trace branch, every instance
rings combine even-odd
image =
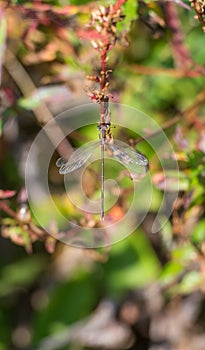
[[[156,75],[154,76],[163,75],[178,78],[184,78],[186,77],[190,78],[194,78],[199,77],[204,75],[204,72],[200,71],[199,69],[193,70],[188,69],[183,67],[183,68],[178,69],[170,68],[156,67],[146,66],[135,64],[131,64],[133,65],[126,66],[125,69],[130,71],[133,72],[133,71],[139,74],[146,75]]]
[[[201,22],[204,33],[205,31],[205,2],[200,0],[189,0],[191,1],[191,5],[194,9],[196,13],[195,19],[196,18]]]
[[[167,25],[167,27],[170,31],[171,35],[171,39],[170,40],[172,48],[174,60],[177,67],[185,69],[190,67],[191,66],[193,62],[189,52],[187,48],[184,43],[185,41],[184,35],[182,30],[180,21],[179,20],[177,11],[175,7],[175,5],[170,2],[167,1],[164,5],[165,20]]]
[[[190,125],[194,123],[195,123],[195,117],[196,113],[200,106],[204,103],[205,97],[205,88],[197,97],[195,102],[191,106],[187,108],[183,111],[174,116],[171,120],[169,120],[163,124],[161,128],[162,130],[166,130],[177,123],[182,120],[182,117],[186,117],[187,124]],[[134,140],[133,139],[131,144],[136,145],[140,142],[145,141],[156,136],[161,133],[161,130],[157,130],[157,131],[143,137],[140,137]]]
[[[66,157],[73,152],[72,146],[69,143],[60,127],[57,124],[50,111],[45,103],[41,102],[40,106],[34,109],[33,112],[37,120],[40,125],[45,125],[52,120],[52,130],[44,129],[48,137],[57,150],[58,150],[59,154]],[[6,54],[4,65],[6,69],[22,93],[25,97],[29,96],[36,91],[36,87],[28,74],[22,65],[17,59],[11,50],[7,49]]]
[[[0,200],[0,210],[4,211],[6,213],[11,217],[17,221],[19,223],[21,222],[18,217],[17,213],[13,211],[10,207],[8,207],[6,203]]]

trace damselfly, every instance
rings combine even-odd
[[[76,150],[71,156],[68,160],[61,157],[57,160],[56,165],[60,168],[59,171],[60,174],[67,174],[72,172],[82,167],[86,162],[92,156],[96,149],[100,146],[101,150],[101,212],[100,217],[102,221],[104,218],[104,198],[105,200],[104,191],[104,152],[107,151],[110,156],[116,159],[121,163],[126,166],[130,173],[132,178],[134,179],[142,177],[148,170],[148,161],[146,157],[137,151],[133,148],[127,145],[122,144],[118,145],[116,141],[114,140],[110,131],[110,123],[99,123],[98,127],[99,131],[99,140],[90,142]]]

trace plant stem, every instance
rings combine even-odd
[[[18,217],[16,213],[8,206],[7,205],[5,202],[1,201],[0,202],[0,209],[6,213],[11,217],[15,219],[16,221],[21,222]]]
[[[185,40],[181,25],[175,5],[170,2],[166,2],[164,5],[165,13],[165,18],[167,26],[171,33],[171,38],[170,40],[172,48],[174,60],[177,67],[185,69],[185,68],[189,68],[192,64],[193,63],[189,52],[187,48],[184,43]]]
[[[52,114],[45,103],[41,102],[39,106],[32,110],[39,124],[45,126],[49,121],[52,127],[44,129],[48,137],[52,143],[58,151],[61,156],[67,156],[73,152],[72,147],[66,138],[63,132],[55,120]],[[7,48],[5,60],[4,65],[6,69],[24,96],[27,97],[36,92],[36,87],[30,77],[26,71],[23,66],[13,53],[12,51]]]
[[[107,54],[108,46],[107,46],[102,50],[101,57],[101,72],[100,89],[100,93],[102,96],[102,98],[100,102],[100,123],[103,124],[105,123],[105,108],[104,104],[105,102],[105,98],[104,94],[106,83],[106,64]]]

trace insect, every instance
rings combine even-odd
[[[57,160],[56,165],[60,168],[59,171],[60,174],[67,174],[72,172],[82,167],[88,160],[93,154],[100,145],[101,152],[101,208],[100,219],[104,220],[105,211],[104,210],[104,202],[105,198],[104,191],[104,155],[106,150],[109,155],[117,160],[128,168],[133,179],[142,177],[148,171],[149,165],[148,160],[146,157],[129,146],[118,142],[113,139],[110,129],[110,123],[100,123],[100,121],[98,125],[99,135],[99,140],[93,141],[83,146],[75,151],[67,161],[62,157]]]

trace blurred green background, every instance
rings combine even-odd
[[[161,203],[164,187],[160,165],[147,141],[139,143],[138,147],[150,160],[150,173],[153,180],[153,200],[150,210],[141,226],[127,238],[110,247],[95,249],[79,249],[59,243],[42,232],[33,218],[33,230],[29,231],[26,215],[30,215],[29,207],[24,211],[26,200],[24,185],[24,166],[30,145],[50,113],[54,116],[71,107],[91,101],[86,95],[85,75],[94,74],[100,70],[98,55],[90,43],[80,39],[79,30],[84,30],[90,19],[90,13],[93,7],[117,3],[113,1],[29,1],[0,1],[0,62],[2,79],[0,94],[1,101],[0,176],[1,243],[0,266],[0,350],[105,349],[171,350],[184,349],[200,350],[198,335],[202,336],[204,331],[203,314],[205,231],[204,207],[205,197],[205,168],[204,77],[205,37],[199,21],[194,18],[195,12],[188,1],[128,1],[122,6],[125,19],[117,25],[118,33],[127,32],[129,45],[125,47],[117,43],[110,53],[109,67],[114,70],[110,82],[110,89],[115,101],[134,107],[151,116],[164,130],[175,150],[180,172],[179,194],[170,219],[157,234],[151,234],[151,228]],[[55,168],[56,152],[54,156],[49,175],[55,192],[55,199],[63,213],[83,224],[89,223],[90,218],[79,214],[65,198],[62,188],[62,181]],[[97,137],[96,127],[82,127],[68,137],[73,148]],[[133,188],[132,182],[123,178],[121,184],[123,191],[121,201],[109,212],[113,219],[121,217],[129,201],[126,196]],[[124,128],[112,131],[126,142],[139,136],[128,129]],[[180,335],[164,330],[159,320],[166,322],[171,319]],[[170,174],[167,191],[174,192],[176,188],[176,174]],[[90,194],[99,196],[100,188],[91,180]],[[194,295],[196,299],[191,299],[194,311],[189,313],[185,302]],[[178,29],[178,45],[176,35],[170,24],[171,17]],[[191,327],[189,345],[184,341]],[[48,208],[41,209],[41,216],[46,217]],[[24,225],[20,225],[18,219],[22,213]],[[42,104],[49,109],[43,115]],[[150,137],[151,130],[146,130],[144,135]],[[159,328],[154,328],[153,324],[159,324]],[[115,169],[109,172],[115,176]],[[197,332],[192,324],[197,324]],[[205,340],[200,338],[202,345]]]

